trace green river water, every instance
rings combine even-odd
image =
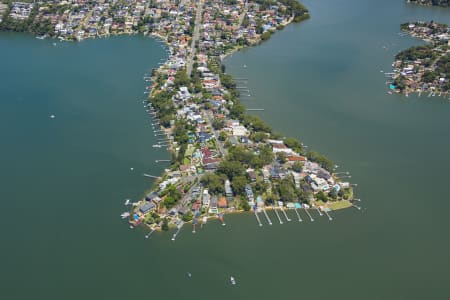
[[[350,209],[333,213],[333,222],[313,214],[316,221],[290,222],[259,227],[253,215],[227,215],[225,228],[213,220],[194,235],[186,225],[174,243],[170,233],[156,233],[148,240],[143,229],[130,229],[120,218],[125,198],[138,199],[152,185],[141,173],[160,174],[164,166],[153,161],[170,156],[162,149],[152,148],[155,138],[142,103],[145,83],[141,78],[166,55],[160,43],[145,37],[122,37],[52,45],[53,41],[42,41],[23,34],[0,34],[1,67],[0,72],[0,171],[1,240],[0,299],[122,299],[126,298],[191,299],[447,299],[450,274],[449,201],[450,101],[436,97],[387,95],[383,71],[389,71],[395,53],[420,41],[398,35],[400,22],[419,19],[450,23],[450,10],[406,5],[404,1],[306,0],[313,18],[305,22],[289,26],[262,45],[236,53],[226,59],[227,71],[237,77],[247,77],[251,98],[243,94],[242,101],[249,107],[266,109],[260,115],[278,131],[300,138],[308,145],[333,159],[343,171],[350,171],[363,210]],[[229,282],[230,275],[235,276],[238,284],[233,287]]]

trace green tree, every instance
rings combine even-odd
[[[224,128],[225,125],[225,121],[222,119],[215,118],[212,123],[212,125],[215,130],[219,130]]]
[[[328,198],[323,191],[319,191],[315,196],[317,197],[315,198],[324,202],[327,202],[328,200]]]
[[[296,195],[294,185],[292,179],[289,177],[282,180],[281,181],[279,187],[279,193],[282,201],[288,202],[293,201],[296,197]]]
[[[207,173],[202,177],[200,181],[204,187],[208,189],[211,193],[216,194],[224,193],[224,181],[222,177],[217,174],[213,173]]]
[[[282,164],[283,164],[287,162],[287,158],[285,153],[283,152],[278,152],[277,155],[277,160]]]
[[[162,223],[161,228],[162,230],[167,231],[169,230],[168,221],[168,219],[166,218],[164,218]]]
[[[303,168],[303,163],[299,161],[298,161],[294,163],[292,167],[292,170],[296,172],[301,172]]]
[[[235,176],[237,176],[242,175],[244,171],[244,166],[243,168],[242,164],[237,161],[229,161],[225,160],[220,163],[220,164],[217,170],[217,173],[226,175],[231,181]]]
[[[248,177],[241,175],[234,177],[231,183],[233,188],[233,191],[237,194],[243,194],[245,190],[245,186],[249,183]]]
[[[219,134],[219,140],[221,141],[225,141],[227,138],[227,134],[223,131],[222,130]]]

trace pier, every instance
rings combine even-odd
[[[258,223],[260,227],[263,226],[260,220],[257,210],[254,210],[254,213]]]
[[[334,220],[333,219],[329,214],[327,211],[328,210],[324,210],[325,213],[330,221]]]
[[[290,222],[291,220],[288,216],[286,212],[283,208],[284,207],[280,207],[280,208],[284,215],[287,221]]]
[[[177,226],[177,230],[174,235],[173,235],[171,240],[174,241],[175,241],[175,240],[181,229],[184,224],[184,222],[182,221],[180,221]]]
[[[245,110],[249,111],[263,111],[266,109],[260,108],[249,108]]]
[[[269,225],[272,225],[272,223],[266,211],[266,209],[263,209],[263,212]]]
[[[320,216],[323,216],[322,212],[320,211],[318,207],[314,205],[313,207],[316,209]]]
[[[272,208],[275,212],[276,215],[278,219],[280,224],[284,224],[283,223],[280,217],[278,212],[277,211],[273,205]]]
[[[156,163],[163,162],[171,162],[171,160],[167,160],[163,159],[164,160],[155,160]]]
[[[300,215],[297,209],[298,208],[294,208],[294,210],[298,218],[298,221],[301,222],[302,222],[301,216]]]
[[[145,173],[141,174],[146,177],[153,178],[153,179],[157,179],[160,177],[152,175]]]
[[[357,206],[358,205],[351,204],[351,206],[357,208],[355,209],[361,210],[361,207]]]
[[[153,228],[146,236],[145,234],[145,237],[147,240],[156,229]]]
[[[313,221],[314,223],[314,220],[310,214],[307,208],[305,206],[304,209],[306,213],[309,217],[312,223]]]

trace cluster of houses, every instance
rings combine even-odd
[[[12,2],[9,16],[14,19],[17,20],[21,20],[28,19],[34,6],[34,3],[20,2]]]
[[[285,13],[286,8],[281,2],[263,9],[260,4],[250,1],[240,1],[206,1],[203,17],[202,32],[202,37],[199,45],[200,50],[211,55],[222,55],[228,50],[238,46],[252,45],[260,41],[260,35],[267,31],[275,31],[278,26],[287,24],[291,20],[291,16]]]
[[[47,20],[52,24],[54,31],[50,34],[63,40],[81,40],[86,38],[101,37],[118,34],[149,33],[156,31],[169,34],[183,33],[186,29],[185,22],[188,26],[194,6],[194,1],[183,1],[189,5],[183,6],[176,6],[174,1],[167,0],[163,1],[139,0],[103,0],[99,1],[67,0],[59,1],[51,0],[43,2],[34,3],[13,2],[10,16],[17,20],[23,20],[28,18],[34,5],[38,7],[34,23],[41,23]]]
[[[430,48],[422,51],[428,51],[430,55],[421,55],[424,57],[415,57],[415,59],[410,59],[406,57],[400,56],[392,65],[394,73],[392,75],[394,82],[390,85],[391,89],[408,94],[410,92],[429,92],[434,95],[436,93],[448,92],[450,85],[450,68],[448,67],[449,55],[448,46],[450,46],[450,30],[447,25],[431,22],[418,22],[402,24],[402,30],[414,37],[419,38],[427,42]],[[446,66],[444,69],[437,72],[437,64],[433,61],[437,62],[442,59],[442,65]],[[410,49],[405,51],[412,51]]]

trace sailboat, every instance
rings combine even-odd
[[[232,285],[236,285],[236,281],[234,277],[232,276],[230,276],[230,281]]]

